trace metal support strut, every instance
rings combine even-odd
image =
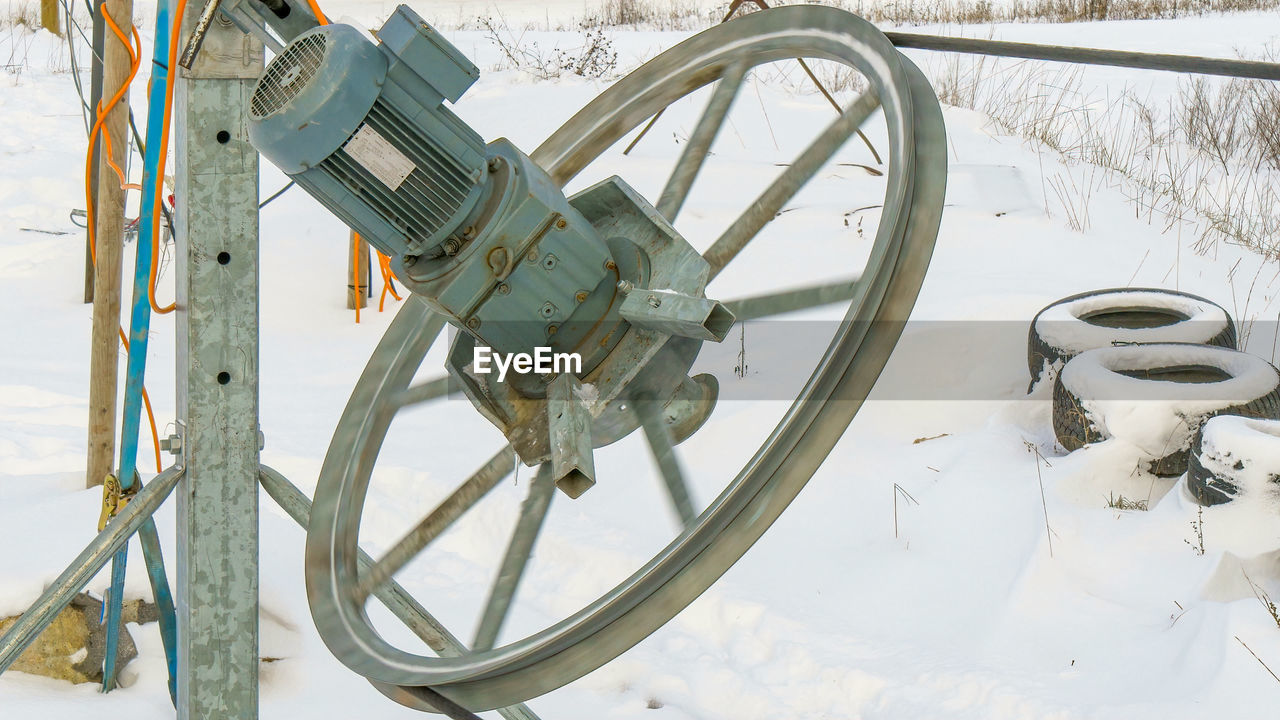
[[[0,673],[4,672],[35,639],[106,564],[118,550],[124,547],[132,535],[152,520],[152,515],[168,496],[182,476],[182,468],[174,466],[160,474],[142,489],[106,526],[75,560],[54,580],[40,597],[0,638]]]

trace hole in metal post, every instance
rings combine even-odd
[[[222,385],[226,385],[230,383],[231,379],[231,374],[225,371],[223,371],[218,373],[217,378],[217,382]]]

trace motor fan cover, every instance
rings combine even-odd
[[[348,25],[328,24],[298,35],[270,64],[254,89],[250,104],[250,140],[258,150],[352,228],[388,255],[437,257],[454,248],[447,243],[486,194],[487,161],[485,144],[480,136],[443,105],[444,101],[456,102],[478,77],[478,69],[410,9],[402,5],[379,32],[379,41]]]

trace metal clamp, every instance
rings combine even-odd
[[[136,496],[141,483],[136,481],[125,489],[114,474],[109,474],[104,481],[102,506],[97,531],[102,532],[110,521]]]

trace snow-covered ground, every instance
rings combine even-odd
[[[1102,181],[1090,197],[1090,230],[1076,233],[1046,179],[1072,172],[1050,151],[998,133],[975,112],[948,108],[950,185],[938,246],[914,319],[880,384],[820,472],[764,539],[713,588],[665,627],[612,664],[530,705],[547,720],[765,718],[1261,718],[1274,716],[1280,685],[1258,661],[1280,672],[1280,631],[1244,581],[1245,574],[1280,599],[1280,555],[1252,555],[1277,533],[1227,507],[1203,510],[1204,555],[1196,550],[1197,511],[1171,482],[1140,473],[1135,449],[1111,441],[1065,456],[1054,443],[1045,388],[1026,397],[1025,325],[1039,308],[1066,294],[1125,285],[1179,288],[1215,299],[1242,323],[1257,319],[1248,349],[1274,362],[1276,263],[1224,244],[1209,258],[1191,252],[1191,239],[1147,221],[1117,189]],[[51,37],[0,32],[0,121],[0,305],[0,548],[0,617],[20,613],[93,535],[100,496],[82,487],[90,310],[80,303],[84,243],[67,214],[82,204],[83,127],[70,77]],[[267,440],[263,458],[309,492],[347,395],[391,315],[367,310],[358,326],[345,309],[346,230],[303,193],[294,190],[264,210],[262,232],[262,424]],[[632,438],[599,454],[600,484],[578,501],[557,498],[513,619],[516,630],[563,617],[626,575],[671,536],[667,507],[641,441]],[[414,717],[332,659],[312,627],[302,583],[302,532],[263,495],[262,655],[282,659],[263,669],[262,718]],[[721,299],[857,272],[876,223],[884,183],[855,166],[832,164],[711,289]],[[676,227],[702,248],[831,116],[821,96],[775,81],[745,91]],[[404,416],[384,452],[365,516],[365,542],[375,556],[499,446],[498,434],[461,399]],[[530,474],[522,471],[399,577],[461,635],[467,637]],[[748,376],[735,377],[736,347],[702,359],[730,397],[682,457],[703,504],[738,470],[785,408],[769,374],[770,347],[747,331]],[[111,694],[15,673],[0,676],[0,718],[171,717],[157,629],[132,627],[142,655],[126,670],[127,687]],[[1280,17],[1258,14],[1167,21],[998,27],[1001,38],[1227,56],[1280,38]],[[457,108],[486,138],[505,136],[529,151],[609,82],[574,78],[542,83],[509,71],[486,73]],[[574,190],[614,173],[654,197],[706,99],[705,92],[676,105],[629,157],[616,147],[574,183]],[[155,320],[148,383],[162,424],[173,422],[173,319]],[[1132,87],[1159,104],[1175,90],[1174,77],[1092,68],[1086,82],[1103,91]],[[620,32],[611,36],[626,68],[683,38],[678,33]],[[483,33],[458,32],[450,37],[486,71],[499,60]],[[503,3],[504,13],[554,16],[581,1]],[[324,2],[373,26],[393,3]],[[1147,513],[1109,509],[1111,494],[1151,503]],[[856,140],[842,149],[838,163],[871,162]],[[280,172],[263,166],[263,197],[285,184]],[[131,595],[149,595],[137,561],[127,580]],[[800,318],[815,328],[839,315],[817,310]],[[532,39],[572,44],[577,34],[534,33]],[[159,515],[162,538],[173,539],[172,509]],[[883,126],[871,121],[868,134],[883,147]]]

